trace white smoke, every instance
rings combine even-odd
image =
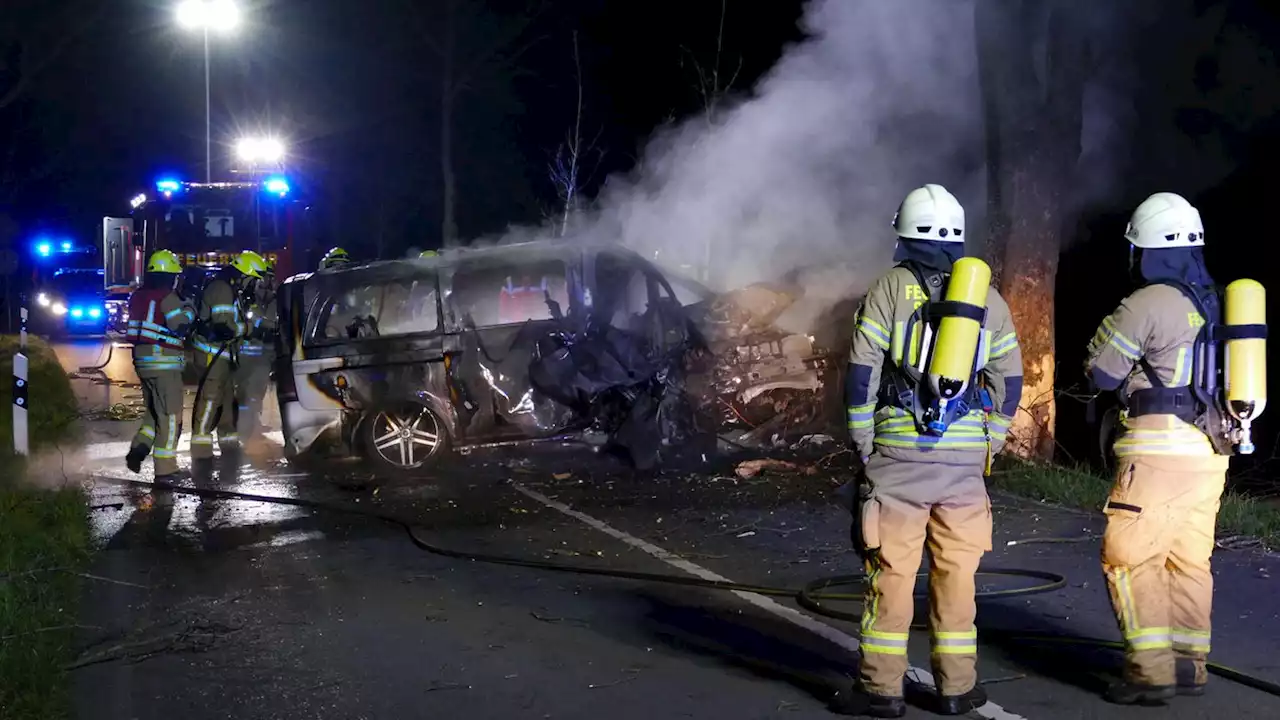
[[[929,181],[945,184],[963,201],[975,229],[983,207],[983,141],[971,2],[960,0],[812,0],[802,21],[808,40],[791,47],[751,94],[711,129],[700,117],[652,140],[636,173],[625,179],[612,178],[600,200],[600,214],[590,233],[613,238],[668,267],[702,267],[710,247],[713,285],[727,287],[776,278],[796,268],[852,264],[863,287],[887,267],[895,241],[889,222],[906,192]],[[864,288],[820,288],[842,294]]]
[[[595,240],[618,241],[668,269],[698,275],[710,256],[708,284],[721,289],[797,275],[808,295],[836,300],[858,295],[890,264],[895,238],[889,224],[905,193],[925,183],[946,184],[967,208],[970,241],[979,240],[985,198],[984,147],[971,0],[811,0],[801,23],[808,39],[787,49],[773,69],[711,128],[701,115],[656,136],[648,145],[637,168],[626,177],[610,177],[593,213],[582,221],[576,234]]]

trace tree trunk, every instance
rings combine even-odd
[[[1059,1],[1031,0],[978,0],[975,13],[980,75],[987,135],[989,240],[987,250],[999,290],[1009,304],[1019,337],[1024,367],[1024,392],[1010,437],[1009,450],[1026,458],[1051,459],[1055,448],[1055,290],[1059,256],[1073,203],[1072,191],[1080,149],[1086,57],[1083,35],[1071,23]],[[1043,38],[1044,63],[1037,63],[1038,38]]]
[[[456,221],[456,178],[453,166],[453,135],[454,107],[456,95],[454,61],[455,50],[454,9],[451,5],[445,22],[441,79],[440,154],[442,189],[442,246],[448,248],[458,246],[458,231]]]

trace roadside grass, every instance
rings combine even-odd
[[[48,720],[72,716],[65,665],[73,659],[82,571],[91,556],[91,540],[85,495],[79,486],[45,489],[25,480],[26,463],[13,453],[11,375],[16,338],[0,336],[0,718],[7,720]],[[27,352],[30,359],[30,436],[33,452],[69,440],[74,434],[78,411],[70,383],[49,346],[34,339]]]
[[[38,338],[29,337],[27,353],[29,361],[29,436],[33,451],[69,440],[73,435],[79,414],[77,401],[65,371],[50,346]],[[12,457],[12,388],[13,360],[18,348],[18,339],[13,336],[0,336],[0,454]]]
[[[992,473],[991,486],[995,489],[1047,503],[1085,510],[1100,511],[1110,492],[1111,480],[1087,468],[1031,463],[1009,458],[1001,461]],[[1245,536],[1256,538],[1269,548],[1280,549],[1280,506],[1229,490],[1223,496],[1218,518],[1218,537]]]

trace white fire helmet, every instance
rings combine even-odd
[[[1184,198],[1176,193],[1160,192],[1152,195],[1139,205],[1132,215],[1125,234],[1126,239],[1136,248],[1150,249],[1204,247],[1204,228],[1199,211]]]
[[[893,226],[899,238],[962,243],[965,224],[964,210],[956,198],[941,185],[928,184],[910,192],[903,201],[894,217]]]

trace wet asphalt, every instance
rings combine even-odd
[[[411,544],[402,528],[362,517],[259,503],[178,498],[148,508],[140,491],[117,483],[131,476],[115,458],[89,454],[79,467],[89,480],[99,551],[87,585],[74,687],[79,718],[598,718],[829,718],[823,700],[856,670],[856,626],[797,613],[792,599],[769,603],[717,591],[485,564],[431,555]],[[797,588],[819,577],[856,572],[857,561],[849,549],[847,515],[831,501],[842,458],[829,456],[817,474],[765,474],[745,481],[732,475],[733,460],[695,458],[683,467],[639,475],[613,460],[574,448],[478,453],[456,459],[426,478],[372,479],[353,466],[305,474],[283,462],[278,444],[262,440],[237,461],[220,464],[216,487],[388,512],[417,524],[428,541],[455,550],[682,575],[690,569],[748,583]],[[1052,593],[982,602],[980,672],[995,703],[974,718],[1280,718],[1280,698],[1216,678],[1206,698],[1178,700],[1163,710],[1108,707],[1097,695],[1118,669],[1118,655],[1062,637],[1118,639],[1097,562],[1101,517],[997,496],[995,549],[983,566],[1043,569],[1066,576],[1068,586]],[[1280,562],[1253,549],[1218,553],[1215,661],[1280,682],[1280,615],[1273,602]],[[127,439],[132,423],[93,423],[91,441]],[[913,666],[928,669],[927,635],[917,631],[909,651]],[[984,576],[983,589],[1002,590],[1035,583],[1024,579]],[[1009,635],[1055,635],[1052,643]],[[931,716],[919,706],[909,716]]]

